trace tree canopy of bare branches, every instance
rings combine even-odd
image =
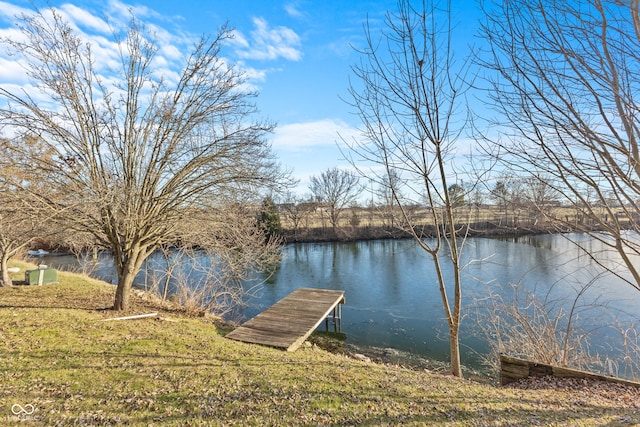
[[[562,229],[576,229],[589,233],[619,254],[623,268],[610,269],[615,275],[623,270],[631,274],[619,276],[640,290],[640,242],[637,236],[640,229],[640,164],[638,95],[640,87],[640,4],[636,1],[590,0],[577,2],[508,0],[487,11],[483,34],[489,42],[490,50],[482,59],[483,65],[496,72],[491,79],[490,95],[499,115],[495,128],[504,130],[495,146],[500,148],[494,154],[513,169],[529,173],[531,178],[544,180],[550,187],[555,197],[576,212],[577,221],[564,223],[564,216],[546,219],[557,222]]]
[[[101,245],[113,251],[118,280],[114,309],[127,309],[129,290],[143,262],[158,246],[177,242],[180,223],[190,208],[212,206],[221,207],[230,199],[239,200],[242,192],[274,184],[285,177],[274,160],[265,137],[273,125],[255,120],[254,93],[246,90],[244,75],[221,56],[221,49],[232,34],[223,26],[215,36],[203,36],[182,58],[181,68],[174,73],[160,73],[156,67],[161,61],[159,47],[150,31],[133,17],[124,35],[114,31],[111,45],[119,53],[108,72],[97,62],[91,42],[83,39],[53,8],[18,17],[18,35],[2,42],[19,59],[33,84],[37,86],[37,93],[0,86],[0,124],[7,135],[36,137],[52,156],[31,158],[32,163],[46,175],[46,183],[68,196],[54,205],[65,209],[65,223],[75,231],[92,233]]]
[[[451,366],[454,375],[462,376],[458,338],[461,319],[461,243],[455,237],[456,219],[454,205],[449,187],[457,182],[453,160],[453,152],[457,139],[464,130],[467,122],[464,94],[469,82],[465,81],[468,60],[455,61],[451,42],[452,26],[449,2],[424,1],[415,7],[411,1],[399,0],[397,13],[387,13],[384,30],[378,33],[368,23],[365,27],[366,46],[360,50],[361,62],[352,68],[356,78],[350,89],[351,101],[363,124],[362,140],[347,141],[351,146],[353,162],[363,174],[390,189],[401,216],[396,223],[411,234],[433,262],[449,329]],[[425,200],[435,231],[435,239],[423,239],[413,221],[408,208],[418,203],[423,204]],[[364,165],[374,165],[369,169]]]
[[[323,172],[318,176],[311,176],[310,181],[309,188],[311,192],[315,197],[317,202],[325,204],[329,214],[329,220],[335,234],[341,214],[346,207],[357,200],[361,188],[359,184],[359,178],[355,173],[334,167]]]
[[[55,213],[47,209],[48,200],[52,200],[55,196],[45,182],[41,173],[33,164],[30,159],[34,156],[46,157],[51,155],[43,150],[37,139],[30,138],[13,141],[6,139],[0,139],[0,282],[0,286],[9,286],[13,284],[8,269],[8,261],[26,248],[36,240],[45,238],[56,232],[52,227],[48,227]]]

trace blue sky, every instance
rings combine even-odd
[[[235,38],[223,54],[244,69],[250,78],[249,82],[260,94],[256,101],[262,116],[278,124],[275,132],[271,137],[273,148],[284,166],[290,168],[300,183],[295,192],[300,195],[307,193],[308,179],[331,167],[350,167],[339,151],[339,134],[348,139],[357,135],[358,119],[350,108],[340,97],[346,98],[352,66],[359,58],[353,47],[363,46],[364,37],[363,24],[368,19],[373,28],[381,26],[385,12],[396,8],[396,0],[364,0],[360,1],[330,0],[317,1],[309,0],[216,0],[204,1],[182,0],[101,0],[49,0],[49,4],[58,9],[77,27],[88,34],[99,33],[108,16],[110,25],[125,25],[127,10],[132,9],[137,18],[162,30],[159,39],[175,49],[183,49],[189,44],[184,41],[194,40],[202,34],[216,34],[218,28],[227,21],[236,32]],[[455,1],[461,22],[455,34],[461,44],[472,41],[478,9],[473,0]],[[14,0],[6,2],[0,1],[0,36],[6,35],[13,25],[13,17],[18,13],[30,10],[30,0]],[[11,59],[0,53],[0,84],[24,84],[23,77],[17,67],[11,66]]]

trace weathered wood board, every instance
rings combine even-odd
[[[344,291],[338,290],[329,290],[310,288],[298,288],[286,297],[229,333],[226,337],[239,341],[258,344],[295,351],[333,310],[340,304],[344,304]]]
[[[500,362],[501,367],[500,378],[501,385],[506,385],[512,382],[529,377],[539,377],[544,376],[565,377],[592,379],[629,385],[640,388],[640,383],[612,377],[567,368],[510,357],[505,355],[500,355]]]

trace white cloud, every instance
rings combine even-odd
[[[133,17],[142,25],[147,36],[157,44],[158,50],[152,64],[152,73],[154,77],[160,77],[169,87],[177,82],[187,54],[192,51],[199,37],[183,29],[172,20],[146,7],[131,6],[119,0],[107,0],[101,9],[82,8],[67,2],[55,9],[72,28],[75,34],[90,45],[93,64],[102,81],[108,89],[117,91],[116,87],[122,83],[118,73],[122,72],[121,51],[126,51],[127,46],[113,37],[114,33],[123,37]],[[278,58],[297,59],[302,55],[297,49],[300,43],[298,36],[290,29],[282,27],[270,28],[265,20],[255,19],[255,29],[248,40],[241,34],[236,32],[236,38],[231,47],[236,48],[240,46],[246,57],[251,57],[251,52],[263,51],[263,58]],[[4,50],[0,50],[0,82],[13,88],[20,87],[37,97],[42,96],[33,88],[31,80],[19,62],[23,60],[21,51],[10,57]],[[0,1],[0,37],[15,40],[23,40],[25,35],[15,26],[16,16],[35,14],[34,10],[22,8]],[[237,66],[245,75],[247,80],[242,88],[251,91],[260,89],[255,85],[266,80],[267,74],[274,69],[253,68],[241,59]],[[52,9],[42,7],[41,12],[46,19],[51,19]],[[224,64],[229,60],[223,56],[219,58]]]
[[[159,51],[161,55],[162,55],[170,59],[172,59],[176,60],[182,58],[183,54],[177,46],[168,44],[165,44],[161,46]]]
[[[40,107],[46,109],[50,107],[51,103],[51,98],[49,94],[45,91],[38,87],[32,84],[28,83],[9,83],[1,82],[0,86],[4,90],[6,90],[11,93],[22,95],[26,92],[32,100]]]
[[[24,67],[20,63],[17,59],[9,59],[0,57],[0,81],[7,83],[23,84],[28,82],[29,80]]]
[[[359,36],[355,35],[351,36],[347,35],[345,36],[334,40],[327,44],[327,49],[331,52],[335,53],[337,56],[345,58],[355,53],[358,45]]]
[[[272,139],[272,145],[275,152],[284,166],[292,168],[293,177],[300,182],[292,192],[302,195],[307,194],[311,176],[320,174],[330,168],[337,167],[353,171],[353,166],[344,158],[349,149],[345,145],[343,140],[349,141],[360,136],[358,129],[339,119],[326,118],[319,120],[287,124],[278,126]]]
[[[120,66],[121,68],[121,62],[119,56],[119,48],[118,43],[105,37],[83,34],[83,36],[91,45],[91,54],[93,58],[96,69],[102,72],[108,73]]]
[[[108,0],[103,8],[98,11],[65,3],[56,9],[44,8],[39,11],[45,19],[52,19],[52,12],[59,13],[63,20],[71,26],[75,35],[90,45],[93,66],[100,80],[108,89],[118,93],[117,87],[121,84],[122,61],[119,53],[127,49],[126,44],[120,43],[114,35],[128,30],[129,25],[134,17],[143,28],[144,34],[154,41],[158,48],[151,70],[154,76],[161,77],[169,85],[175,84],[179,77],[179,73],[184,63],[186,53],[192,50],[197,37],[166,21],[164,17],[145,7],[132,7],[118,0]],[[20,63],[24,60],[22,52],[14,52],[11,56],[4,49],[0,49],[0,84],[16,93],[24,91],[41,102],[46,102],[46,95],[36,88]],[[19,8],[0,1],[0,37],[15,40],[24,40],[25,36],[16,25],[16,16],[24,15],[32,16],[35,10]]]
[[[232,36],[231,43],[237,47],[235,48],[249,48],[249,43],[248,41],[244,35],[236,29],[235,29],[231,31]]]
[[[296,18],[300,18],[304,16],[304,14],[300,11],[295,3],[289,3],[284,5],[285,12],[290,16]]]
[[[267,70],[263,70],[247,67],[243,64],[238,64],[241,68],[244,74],[248,81],[257,82],[263,82],[266,80]]]
[[[359,135],[359,131],[342,120],[326,119],[316,121],[288,124],[277,127],[275,133],[273,140],[273,147],[282,150],[291,150],[295,151],[317,146],[330,145],[342,145],[342,139],[349,141],[350,139]]]
[[[15,18],[17,16],[24,14],[33,14],[33,9],[23,8],[7,2],[0,1],[0,17],[8,18],[8,20],[12,22]]]
[[[126,24],[130,21],[132,17],[136,17],[136,19],[141,19],[147,17],[160,17],[157,13],[145,6],[135,6],[128,4],[126,4],[118,0],[109,0],[107,3],[107,12],[110,16],[110,18],[117,18],[121,24]]]
[[[104,20],[88,12],[88,11],[71,4],[65,4],[61,6],[61,8],[67,18],[75,23],[79,27],[97,31],[101,33],[108,34],[112,31],[108,23]]]
[[[244,35],[237,31],[235,33],[236,38],[232,41],[236,45],[238,57],[245,59],[268,60],[274,60],[281,57],[288,60],[297,61],[302,58],[302,52],[298,49],[301,45],[300,38],[292,29],[282,26],[271,28],[265,19],[261,18],[254,18],[253,21],[255,28],[251,33],[251,40],[247,39]]]

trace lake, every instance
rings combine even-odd
[[[414,359],[428,364],[427,360],[448,362],[448,330],[431,259],[411,239],[366,241],[346,243],[305,243],[286,245],[281,263],[274,274],[260,288],[257,296],[249,299],[247,307],[239,314],[245,318],[252,317],[299,287],[312,287],[344,290],[346,301],[342,311],[341,331],[346,335],[345,345],[356,347],[365,353],[396,355],[402,360]],[[534,292],[550,309],[568,311],[579,292],[586,284],[590,285],[575,305],[575,328],[587,331],[593,350],[617,358],[622,357],[613,349],[617,330],[611,327],[615,319],[625,325],[638,326],[640,293],[612,274],[602,275],[597,264],[573,245],[567,238],[578,239],[589,246],[591,252],[615,268],[616,256],[602,252],[602,244],[586,236],[573,234],[529,236],[506,239],[471,238],[467,240],[463,253],[467,266],[463,272],[463,311],[466,315],[461,328],[462,365],[474,370],[482,370],[480,359],[490,350],[481,330],[486,319],[477,317],[477,313],[485,314],[489,304],[488,295],[498,295],[507,303],[516,296],[514,284],[519,284],[519,289]],[[107,281],[116,282],[112,266],[107,259],[102,259],[97,275]],[[69,257],[46,257],[41,261],[57,268],[74,261]],[[137,280],[138,286],[144,286],[143,273]],[[445,261],[444,268],[451,268]]]

